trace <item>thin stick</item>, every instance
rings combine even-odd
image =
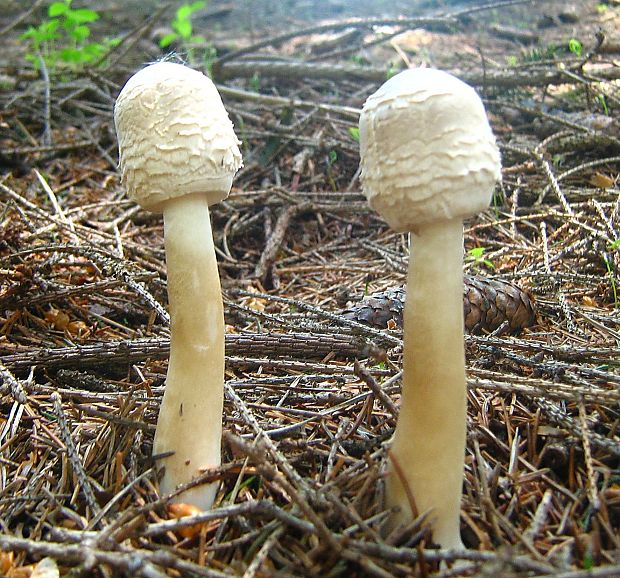
[[[54,412],[57,418],[60,431],[60,436],[66,448],[69,461],[82,489],[83,494],[87,504],[95,516],[100,512],[100,508],[93,491],[92,486],[82,462],[81,457],[73,441],[71,434],[62,405],[62,401],[60,395],[56,392],[49,397],[53,403]],[[95,526],[100,526],[100,522],[96,522]]]

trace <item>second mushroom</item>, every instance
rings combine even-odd
[[[410,521],[416,509],[419,514],[428,513],[434,541],[445,548],[463,548],[459,530],[466,430],[466,388],[463,323],[463,219],[472,216],[488,207],[496,183],[500,177],[500,156],[482,103],[474,89],[445,72],[429,69],[411,69],[394,76],[366,100],[360,120],[361,181],[370,204],[396,232],[410,232],[410,260],[404,318],[403,380],[400,413],[391,449],[386,486],[387,505],[401,508],[392,519],[392,527]]]
[[[147,209],[163,213],[171,330],[170,356],[165,391],[156,428],[153,451],[164,471],[160,484],[161,494],[171,493],[178,485],[189,482],[205,470],[220,465],[224,372],[224,317],[218,269],[211,230],[209,206],[226,198],[229,193],[234,175],[241,165],[239,143],[215,85],[203,74],[182,65],[169,62],[160,62],[145,68],[130,78],[119,95],[115,107],[115,121],[119,144],[120,167],[124,184],[130,197]],[[211,508],[218,486],[202,484],[182,493],[176,500],[205,509]]]

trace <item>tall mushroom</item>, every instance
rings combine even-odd
[[[495,184],[500,177],[500,156],[480,98],[472,88],[448,73],[430,69],[411,69],[394,76],[366,100],[360,119],[361,180],[369,202],[395,231],[412,233],[404,319],[403,381],[400,413],[392,445],[386,485],[386,499],[389,506],[401,506],[392,521],[393,526],[410,520],[412,515],[411,495],[419,513],[429,512],[434,541],[446,548],[463,548],[459,528],[466,428],[466,387],[463,330],[463,219],[472,216],[488,207]]]
[[[221,463],[221,430],[224,376],[224,321],[220,282],[210,223],[209,206],[226,198],[229,193],[234,175],[242,164],[239,143],[218,92],[211,80],[201,73],[179,64],[162,62],[146,67],[130,78],[117,98],[114,113],[118,141],[122,181],[130,197],[146,209],[163,213],[171,330],[170,356],[165,391],[156,427],[153,454],[165,456],[160,460],[165,469],[159,488],[164,495],[208,469]],[[212,484],[195,487],[181,494],[176,501],[190,503],[202,509],[211,508],[218,487]]]

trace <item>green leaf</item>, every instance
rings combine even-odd
[[[82,26],[78,26],[71,31],[70,36],[78,43],[82,42],[89,37],[91,32],[89,27],[85,25],[80,25]]]
[[[360,136],[360,129],[357,127],[349,127],[348,131],[350,135],[355,141],[359,142]]]
[[[178,10],[177,8],[176,16],[178,20],[186,20],[190,18],[193,13],[201,9],[205,6],[206,2],[202,1],[198,1],[191,4],[186,4],[182,5]]]
[[[176,18],[177,22],[184,21],[189,19],[192,13],[192,9],[189,5],[185,4],[178,8],[176,12]]]
[[[51,18],[57,17],[67,13],[70,9],[70,2],[53,2],[48,8],[48,16]]]
[[[45,22],[40,25],[39,30],[43,33],[49,36],[49,39],[56,39],[60,37],[56,33],[60,26],[60,21],[56,20]]]
[[[83,61],[90,62],[97,59],[102,56],[106,52],[106,48],[103,44],[97,43],[91,43],[82,47],[83,57]]]
[[[90,22],[94,22],[100,18],[99,14],[95,11],[87,9],[80,9],[76,10],[71,10],[68,16],[71,20],[77,24],[82,24]]]
[[[252,91],[256,92],[260,92],[261,82],[260,75],[256,72],[255,71],[252,77],[249,82],[250,87]]]
[[[81,50],[72,48],[66,48],[60,51],[60,56],[61,60],[67,63],[77,63],[81,62],[82,58],[82,54]]]
[[[466,262],[472,262],[475,267],[483,265],[491,269],[495,269],[494,264],[488,258],[487,260],[484,256],[487,248],[481,247],[475,247],[467,251]]]
[[[20,41],[21,40],[26,40],[30,39],[35,40],[38,34],[38,30],[33,27],[34,26],[29,26],[29,28],[19,36]]]
[[[583,46],[581,42],[574,38],[570,38],[568,45],[570,52],[574,54],[579,57],[582,55],[583,50]]]
[[[609,245],[609,248],[613,250],[614,249],[620,248],[620,239],[618,239]]]
[[[188,39],[192,34],[192,25],[190,21],[178,21],[173,24],[173,27],[183,39]]]
[[[400,70],[397,66],[391,65],[390,66],[386,72],[386,80],[388,80],[400,72]]]
[[[42,23],[39,27],[35,28],[31,26],[19,37],[22,39],[31,40],[36,48],[37,50],[43,43],[60,38],[56,31],[61,23],[57,20],[52,20]]]
[[[604,94],[599,94],[596,98],[597,100],[600,104],[604,111],[605,115],[610,116],[609,109],[606,99]]]
[[[180,36],[176,33],[174,32],[170,32],[172,33],[167,34],[162,38],[161,38],[159,42],[159,47],[164,48],[168,46],[178,38]]]

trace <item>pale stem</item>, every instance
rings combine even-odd
[[[462,221],[457,219],[420,227],[412,239],[404,320],[404,352],[402,397],[399,417],[392,447],[392,454],[404,476],[412,494],[419,514],[429,511],[434,541],[446,548],[463,548],[459,528],[466,434],[466,384],[463,327],[463,234]],[[399,505],[405,509],[395,520],[400,523],[411,519],[411,511],[403,486],[391,464],[386,489],[388,506]]]
[[[187,482],[207,469],[220,465],[224,374],[224,317],[219,275],[213,243],[209,212],[206,196],[195,194],[167,201],[164,210],[164,229],[171,328],[170,356],[165,391],[158,418],[153,451],[155,455],[171,451],[174,455],[157,461],[166,468],[160,487],[162,495],[171,491],[178,485]],[[175,501],[190,503],[202,509],[210,509],[217,491],[217,484],[197,486],[181,494]]]

